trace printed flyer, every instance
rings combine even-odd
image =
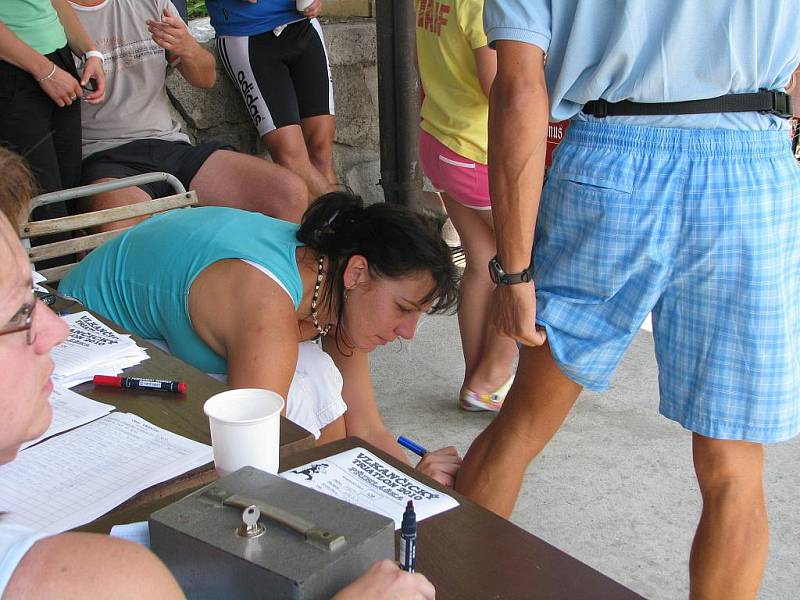
[[[413,500],[417,521],[456,507],[458,503],[454,498],[416,480],[395,468],[363,448],[355,448],[348,451],[309,463],[279,474],[283,478],[380,514],[394,520],[396,529],[400,528],[403,513],[408,500]]]

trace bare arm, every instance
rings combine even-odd
[[[473,50],[476,64],[478,78],[482,89],[486,97],[489,98],[492,85],[494,81],[497,71],[497,53],[492,49],[487,46],[484,46]]]
[[[491,89],[489,117],[489,175],[497,246],[502,266],[507,273],[519,272],[529,266],[534,232],[543,180],[549,104],[544,76],[544,53],[538,47],[521,42],[497,41],[497,75]],[[493,300],[493,321],[499,332],[528,345],[541,345],[545,340],[544,334],[535,330],[535,294],[532,283],[496,287]]]
[[[357,436],[361,438],[405,463],[409,463],[404,451],[396,442],[393,436],[386,428],[379,414],[372,385],[367,353],[353,350],[351,355],[339,352],[332,331],[329,337],[323,338],[323,349],[329,354],[340,371],[344,382],[342,395],[347,405],[347,411],[344,416],[348,436]]]
[[[189,296],[189,310],[194,331],[216,352],[228,360],[228,384],[235,388],[252,387],[272,390],[286,398],[296,368],[298,347],[298,332],[295,310],[290,298],[277,283],[253,267],[239,260],[224,260],[211,265],[200,274],[192,285]]]
[[[378,410],[371,381],[367,354],[354,350],[352,355],[342,354],[336,347],[335,338],[323,339],[323,348],[332,358],[343,377],[343,397],[347,406],[347,411],[344,416],[347,436],[357,436],[405,463],[409,462],[405,451],[395,440],[394,435],[385,427]],[[461,464],[461,459],[455,447],[451,446],[428,452],[417,464],[416,469],[446,486],[452,487],[458,470]]]
[[[180,59],[177,68],[182,75],[191,85],[201,88],[209,88],[213,86],[216,79],[215,57],[200,45],[191,34],[180,16],[172,14],[166,9],[160,21],[147,21],[148,28],[155,42],[172,56]]]
[[[786,91],[792,98],[793,115],[795,118],[800,117],[800,66],[793,72],[793,73],[788,86],[787,85]]]
[[[52,68],[52,64],[46,57],[29,46],[21,40],[0,20],[0,59],[10,63],[24,70],[37,80],[48,75]]]
[[[10,63],[27,72],[38,82],[42,89],[58,107],[62,107],[70,104],[83,93],[77,80],[64,70],[57,67],[46,57],[26,44],[15,35],[4,23],[0,22],[0,59]]]
[[[164,565],[147,549],[136,544],[102,535],[82,533],[66,533],[39,541],[28,551],[14,572],[3,596],[4,599],[73,598],[116,598],[121,600],[139,598],[179,599],[184,597],[177,583]]]
[[[50,0],[65,31],[69,46],[72,51],[76,56],[81,57],[90,50],[96,50],[95,44],[79,20],[75,12],[67,0]],[[86,60],[81,78],[80,85],[84,88],[90,80],[94,80],[96,87],[93,91],[82,95],[83,99],[92,104],[97,104],[103,100],[105,93],[105,74],[102,61],[96,57],[91,57]]]
[[[90,50],[97,50],[93,41],[82,25],[74,11],[67,0],[51,0],[51,3],[56,11],[66,34],[69,46],[72,51],[76,56],[81,57],[86,52]]]

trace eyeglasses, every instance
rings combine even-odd
[[[31,295],[31,302],[23,305],[4,327],[0,328],[0,336],[25,331],[26,333],[26,341],[29,346],[35,342],[36,336],[32,329],[32,324],[33,314],[37,303],[36,296],[32,290]]]

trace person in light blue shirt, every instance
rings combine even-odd
[[[498,70],[490,100],[489,164],[498,255],[490,266],[497,281],[493,319],[498,331],[523,343],[517,378],[499,415],[471,445],[457,479],[456,489],[504,516],[511,513],[527,466],[559,428],[583,388],[603,390],[646,316],[652,312],[662,414],[691,431],[695,471],[703,499],[703,509],[690,560],[691,596],[701,598],[753,598],[757,592],[765,564],[768,535],[763,486],[763,444],[788,439],[800,433],[800,310],[800,173],[791,151],[783,92],[800,60],[800,41],[796,33],[800,4],[786,0],[721,0],[701,6],[691,0],[621,0],[611,3],[592,0],[485,0],[484,24],[489,42],[497,50]],[[542,189],[547,120],[573,120]],[[755,94],[761,89],[776,92],[745,101],[739,96],[724,102],[744,102],[732,113],[703,101],[729,95]],[[693,101],[694,115],[673,103]]]

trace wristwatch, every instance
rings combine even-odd
[[[509,285],[521,283],[526,283],[532,281],[532,265],[520,272],[516,273],[505,273],[500,263],[497,255],[489,261],[488,266],[491,280],[497,285]]]

